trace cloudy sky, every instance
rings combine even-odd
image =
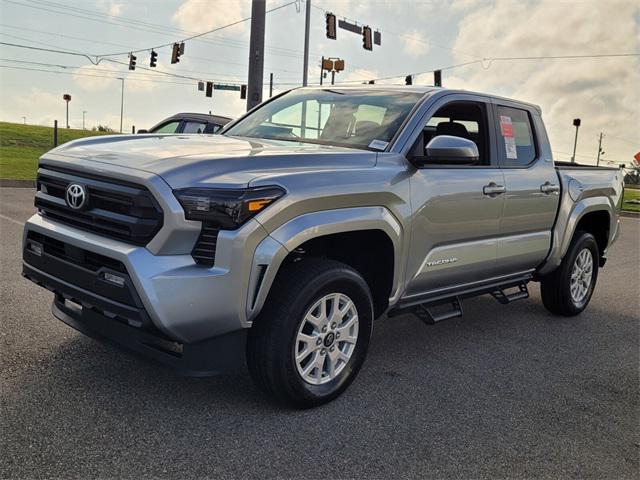
[[[557,160],[568,160],[573,146],[572,118],[582,118],[577,159],[585,163],[595,163],[599,132],[604,132],[604,159],[628,163],[640,147],[640,57],[515,60],[487,60],[498,58],[640,53],[640,1],[630,0],[312,0],[309,82],[318,83],[320,56],[344,57],[347,69],[337,77],[337,82],[353,82],[394,77],[377,83],[404,83],[404,76],[443,68],[444,86],[498,94],[541,104]],[[180,111],[209,112],[237,117],[246,107],[237,92],[215,92],[212,100],[197,90],[197,79],[226,83],[246,83],[248,59],[249,21],[188,42],[179,65],[169,64],[170,49],[160,48],[157,72],[137,70],[131,74],[123,64],[104,61],[94,67],[83,57],[0,45],[0,120],[9,121],[51,125],[54,118],[64,123],[63,93],[71,93],[70,125],[80,129],[85,109],[87,128],[100,123],[119,129],[121,81],[117,77],[125,77],[124,129],[149,127],[162,118]],[[0,0],[0,42],[98,55],[126,52],[178,41],[190,35],[210,30],[251,16],[249,0]],[[305,1],[295,2],[266,15],[265,90],[270,72],[274,74],[276,93],[301,83]],[[382,31],[382,45],[371,52],[362,49],[361,37],[339,29],[337,41],[325,39],[324,28],[325,10]],[[432,84],[432,72],[416,76],[414,83]],[[267,0],[267,10],[285,5],[291,0]],[[138,53],[138,65],[148,67],[148,52]],[[127,54],[108,57],[118,62],[127,62]],[[159,71],[187,77],[166,76]]]

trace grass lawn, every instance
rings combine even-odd
[[[628,200],[635,199],[640,200],[640,189],[632,189],[626,186],[622,206],[623,210],[631,211],[640,212],[640,204],[632,204],[624,203]]]
[[[41,155],[53,148],[53,127],[48,127],[27,125],[12,123],[0,122],[0,179],[34,179],[36,174],[38,159]],[[59,145],[74,139],[90,136],[107,134],[104,132],[58,128],[58,139]]]

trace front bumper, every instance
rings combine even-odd
[[[255,221],[251,221],[235,232],[220,232],[215,267],[208,268],[197,265],[190,254],[176,255],[154,255],[144,247],[138,247],[116,240],[103,237],[49,220],[37,213],[26,222],[23,245],[28,246],[30,232],[47,236],[64,243],[121,262],[126,269],[126,287],[130,282],[134,300],[129,302],[121,301],[131,312],[119,316],[136,321],[130,325],[150,324],[164,336],[183,344],[194,344],[238,330],[249,328],[251,323],[247,315],[247,300],[253,260],[253,256],[245,253],[255,251],[256,247],[267,235],[264,229]],[[25,247],[24,260],[26,276],[35,269],[57,280],[64,278],[49,267],[44,267],[31,259]],[[94,293],[96,280],[89,278],[65,282],[69,287],[78,286],[82,287],[85,282],[91,282]],[[96,299],[79,298],[95,306],[104,295]],[[113,306],[103,309],[111,314],[116,313]]]
[[[244,357],[246,330],[240,330],[194,344],[183,344],[172,341],[163,336],[146,329],[135,328],[105,316],[92,308],[75,304],[64,298],[58,290],[53,290],[56,295],[52,307],[52,312],[55,317],[73,328],[90,337],[140,355],[168,367],[185,376],[198,377],[210,376],[236,369],[244,363]],[[33,280],[33,271],[25,274]]]
[[[35,241],[30,238],[24,251],[23,276],[54,293],[52,311],[54,316],[68,325],[90,337],[136,353],[171,368],[181,375],[199,377],[213,375],[240,367],[244,362],[246,329],[241,329],[195,343],[182,343],[167,337],[152,324],[134,291],[130,294],[128,290],[129,276],[118,272],[126,278],[124,287],[109,287],[101,278],[105,271],[114,271],[107,268],[102,268],[94,272],[42,252],[37,256],[30,248]],[[68,282],[71,277],[75,283]],[[114,297],[125,302],[116,301]]]

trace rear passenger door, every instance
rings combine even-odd
[[[506,101],[495,100],[493,107],[496,132],[498,159],[503,173],[506,188],[504,210],[500,226],[500,238],[498,244],[496,269],[498,274],[507,274],[524,272],[535,268],[546,258],[551,244],[551,236],[559,201],[559,180],[552,162],[545,130],[539,112],[534,108]]]

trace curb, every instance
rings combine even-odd
[[[640,218],[640,212],[624,211],[620,211],[619,215],[621,216],[619,217],[636,218]]]
[[[35,180],[8,179],[0,179],[0,187],[26,188],[35,188]]]

